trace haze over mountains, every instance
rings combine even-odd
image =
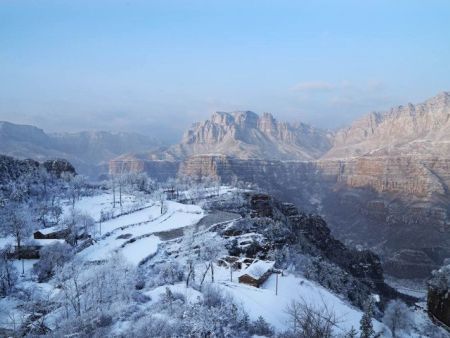
[[[10,155],[19,158],[30,158],[42,161],[47,159],[64,158],[72,162],[79,172],[92,177],[95,179],[99,171],[99,166],[106,166],[108,161],[115,157],[128,152],[136,152],[155,148],[161,145],[159,141],[151,137],[135,133],[118,133],[103,131],[86,131],[75,133],[63,133],[47,134],[41,129],[34,126],[13,124],[13,123],[0,121],[0,154]]]

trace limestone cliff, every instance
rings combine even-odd
[[[183,159],[191,155],[208,154],[215,154],[226,155],[242,159],[291,160],[300,160],[320,158],[331,146],[330,140],[331,134],[325,131],[313,128],[305,124],[291,124],[277,121],[271,114],[267,113],[261,115],[248,111],[244,112],[215,112],[208,120],[194,124],[184,135],[180,144],[170,147],[166,152],[149,154],[150,158],[177,159]]]
[[[420,156],[439,157],[450,154],[450,93],[444,92],[422,103],[416,105],[410,104],[396,107],[384,113],[371,113],[356,121],[349,127],[341,130],[336,133],[333,146],[324,156],[324,158],[345,158],[359,156]]]

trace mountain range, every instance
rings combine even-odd
[[[127,156],[128,160],[134,159],[151,160],[166,160],[175,161],[184,159],[194,155],[224,155],[240,159],[286,160],[308,161],[322,159],[341,159],[361,157],[406,156],[440,156],[450,153],[450,93],[444,92],[420,104],[410,104],[397,106],[385,112],[372,112],[355,121],[349,126],[334,132],[313,127],[303,123],[278,122],[270,113],[257,114],[251,111],[215,112],[205,121],[194,123],[184,134],[180,142],[165,149],[160,149]]]
[[[142,151],[150,149],[154,149],[162,145],[159,141],[151,137],[135,133],[126,133],[122,132],[118,133],[103,131],[86,131],[74,133],[46,133],[41,129],[34,126],[14,124],[9,122],[0,121],[0,154],[9,155],[21,159],[29,158],[41,161],[58,158],[63,158],[69,160],[76,168],[78,172],[84,174],[93,178],[97,178],[98,173],[105,171],[103,167],[107,167],[108,161],[122,154]]]

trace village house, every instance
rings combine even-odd
[[[35,231],[33,235],[34,239],[65,239],[69,233],[69,229],[60,229],[60,228],[55,226],[55,227],[44,228],[37,231]]]
[[[243,272],[243,273],[239,278],[239,283],[247,284],[258,288],[269,278],[272,273],[275,262],[273,261],[254,260]]]

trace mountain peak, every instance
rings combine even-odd
[[[302,125],[302,129],[288,123],[280,123],[271,114],[266,112],[261,115],[251,111],[235,111],[233,112],[214,112],[209,119],[195,124],[185,133],[181,143],[170,148],[168,152],[171,158],[181,158],[195,154],[222,154],[244,159],[251,158],[293,160],[303,160],[317,158],[330,148],[329,136],[326,132]]]
[[[446,106],[450,105],[450,92],[444,91],[442,92],[441,92],[435,96],[426,101],[425,103],[430,104],[440,105],[444,105]]]

